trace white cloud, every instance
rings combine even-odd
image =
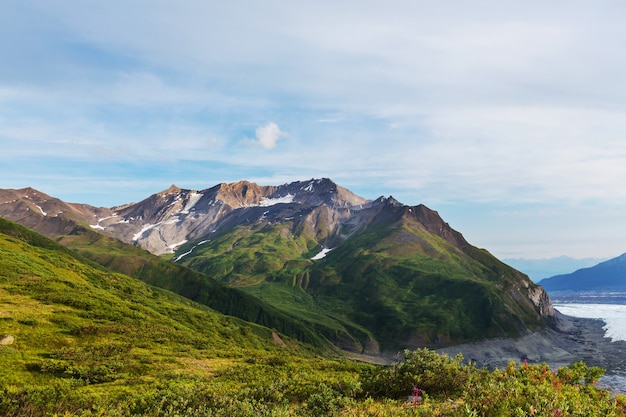
[[[276,147],[277,142],[280,138],[284,138],[288,136],[288,133],[281,130],[277,124],[273,122],[271,122],[263,126],[258,127],[255,132],[255,139],[245,141],[247,142],[258,145],[266,149],[272,149]]]

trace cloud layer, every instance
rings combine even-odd
[[[3,148],[0,188],[32,186],[68,199],[109,206],[135,200],[176,182],[181,186],[200,188],[244,178],[270,184],[324,175],[369,198],[390,193],[409,204],[425,203],[440,211],[454,227],[470,233],[471,241],[513,258],[533,251],[529,229],[536,236],[535,255],[611,256],[625,250],[611,232],[626,229],[618,209],[626,204],[626,81],[626,57],[621,51],[626,40],[625,3],[613,0],[514,3],[507,2],[446,0],[439,2],[390,1],[338,2],[237,1],[221,3],[186,0],[174,4],[166,0],[118,2],[30,1],[6,0],[0,6],[0,61],[11,65],[0,65],[0,144]],[[587,213],[588,235],[598,236],[575,246],[568,237],[552,243],[551,238],[581,226],[580,213]],[[543,213],[535,218],[527,216],[518,213]]]

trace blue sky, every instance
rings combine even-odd
[[[127,0],[123,1],[3,0],[0,5],[0,188],[33,187],[63,200],[108,207],[143,199],[174,184],[184,188],[205,189],[222,182],[246,179],[266,186],[324,176],[367,198],[391,195],[407,205],[423,203],[435,210],[474,245],[485,248],[500,258],[544,258],[561,255],[576,257],[614,257],[626,251],[626,56],[622,51],[626,41],[626,3],[620,0],[529,2],[477,1],[203,1]]]

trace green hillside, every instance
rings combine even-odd
[[[311,259],[320,249],[313,237],[321,231],[307,229],[305,220],[299,223],[285,222],[276,225],[258,224],[241,226],[201,244],[191,242],[178,253],[192,252],[182,258],[182,263],[232,286],[237,286],[279,308],[299,317],[344,349],[377,353],[424,346],[435,347],[493,337],[516,336],[528,329],[536,329],[546,324],[538,309],[530,300],[529,294],[537,288],[528,278],[499,261],[487,252],[467,244],[458,233],[451,231],[448,239],[432,232],[404,207],[381,210],[381,215],[318,261]]]
[[[319,246],[310,237],[307,230],[299,229],[292,233],[290,221],[275,225],[255,225],[248,227],[237,227],[232,232],[218,236],[211,241],[197,247],[183,264],[189,267],[255,296],[291,316],[295,317],[339,347],[356,352],[364,350],[364,343],[372,339],[369,331],[345,317],[328,310],[328,305],[320,304],[306,289],[306,276],[315,263],[309,259],[319,250]]]
[[[244,292],[224,285],[211,278],[211,276],[185,267],[153,255],[146,251],[93,231],[83,226],[76,226],[70,234],[57,237],[58,242],[83,256],[111,270],[125,274],[157,287],[169,290],[191,300],[207,306],[221,313],[233,316],[277,330],[281,333],[313,346],[329,348],[329,342],[302,323],[298,317],[288,314],[274,306]]]
[[[219,314],[208,308],[165,290],[150,286],[122,274],[109,272],[98,266],[78,259],[70,251],[39,235],[0,219],[0,332],[14,336],[16,343],[2,349],[1,360],[14,366],[0,366],[0,380],[16,383],[45,377],[68,376],[89,383],[109,383],[139,379],[148,382],[171,372],[187,372],[187,361],[246,355],[250,349],[272,351],[277,349],[269,329]]]
[[[409,220],[404,219],[366,231],[350,240],[316,263],[308,272],[308,292],[326,303],[337,313],[372,331],[384,350],[396,348],[400,345],[433,347],[493,337],[516,336],[526,328],[539,328],[545,324],[528,299],[528,294],[518,288],[525,279],[519,273],[499,262],[488,253],[469,246],[461,248],[438,236],[423,230]]]
[[[0,416],[30,416],[75,413],[86,415],[155,415],[178,409],[175,416],[187,409],[183,402],[202,402],[203,406],[223,410],[238,409],[237,396],[244,392],[243,405],[249,408],[248,401],[266,400],[273,404],[281,398],[303,400],[314,392],[323,374],[350,390],[358,376],[358,365],[317,359],[307,348],[267,328],[217,313],[207,307],[125,275],[109,271],[76,255],[64,247],[29,230],[0,218],[0,341]],[[273,386],[261,385],[273,379]]]

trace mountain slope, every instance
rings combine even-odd
[[[620,256],[600,263],[592,267],[580,269],[570,274],[557,275],[540,281],[540,284],[548,291],[596,292],[626,291],[626,253]]]
[[[381,344],[389,345],[390,340],[401,341],[410,346],[422,345],[433,346],[447,345],[462,340],[519,335],[529,328],[539,328],[552,313],[549,301],[526,277],[501,263],[486,252],[474,248],[439,218],[437,214],[423,206],[413,207],[397,207],[394,211],[396,217],[374,229],[369,229],[333,252],[313,268],[311,290],[336,299],[350,300],[340,305],[343,311],[356,322],[372,330]]]
[[[173,186],[142,201],[110,209],[80,208],[92,214],[74,213],[74,217],[87,220],[92,230],[147,249],[257,297],[344,349],[369,353],[391,352],[398,349],[425,346],[437,347],[489,337],[519,335],[550,323],[555,317],[547,295],[524,275],[500,262],[487,252],[473,247],[434,212],[422,205],[409,208],[391,197],[369,201],[355,195],[326,178],[275,186],[260,186],[245,181],[219,185],[203,191],[183,190]],[[69,246],[91,254],[88,243],[77,243],[65,227],[55,235],[52,225],[47,232]],[[20,217],[15,202],[5,202],[0,208],[2,215]],[[31,216],[39,216],[38,228],[51,220],[31,207]],[[108,265],[125,263],[103,261],[102,256],[89,255]],[[132,274],[142,277],[137,267]],[[168,288],[177,287],[170,281]],[[32,204],[32,195],[26,203]]]
[[[223,285],[203,274],[157,257],[139,248],[108,237],[98,232],[100,228],[87,226],[100,216],[111,217],[115,212],[109,209],[97,208],[86,205],[64,203],[39,191],[29,188],[18,190],[0,190],[0,215],[23,224],[47,236],[72,249],[87,258],[114,271],[137,278],[149,284],[172,291],[224,314],[230,315],[271,328],[306,343],[320,347],[329,343],[302,324],[298,318],[293,317],[250,295]]]
[[[488,253],[473,247],[434,212],[423,206],[407,207],[390,198],[381,198],[338,225],[333,235],[325,242],[337,242],[344,238],[341,244],[316,261],[310,258],[319,251],[320,246],[313,247],[313,232],[302,225],[310,224],[310,217],[317,218],[317,209],[305,216],[275,225],[258,222],[252,225],[243,225],[194,247],[180,260],[185,264],[231,284],[238,285],[269,302],[282,303],[284,309],[298,310],[329,338],[343,348],[371,353],[389,352],[402,347],[441,346],[488,337],[513,336],[541,327],[551,320],[554,313],[547,295],[524,275],[498,261]],[[336,321],[347,334],[329,334],[331,329],[321,329],[323,322],[320,313]]]
[[[32,188],[0,190],[0,216],[20,224],[45,236],[50,237],[70,233],[77,223],[92,224],[98,218],[105,218],[114,214],[110,209],[98,208],[83,204],[67,203]]]
[[[239,290],[230,288],[199,272],[157,257],[141,249],[84,228],[77,226],[71,234],[57,237],[58,242],[72,249],[83,256],[114,271],[136,278],[148,284],[174,292],[191,300],[207,306],[221,313],[236,317],[274,329],[284,334],[311,345],[321,347],[329,343],[306,327],[298,318],[286,314],[273,306]]]
[[[275,351],[284,350],[275,344],[276,337],[271,330],[216,313],[208,308],[177,295],[148,285],[122,274],[114,273],[81,258],[62,246],[19,225],[0,219],[0,333],[12,336],[11,345],[0,346],[0,379],[6,384],[22,385],[34,380],[65,378],[85,384],[109,384],[108,391],[124,384],[152,384],[170,373],[192,374],[196,371],[188,364],[204,362],[207,366],[214,358],[235,356],[258,350]]]
[[[236,224],[251,222],[268,214],[272,214],[266,221],[279,220],[290,215],[299,215],[299,209],[313,207],[325,204],[340,209],[368,202],[326,179],[305,181],[277,186],[261,186],[245,181],[229,184],[220,184],[209,189],[200,191],[186,190],[173,186],[138,203],[113,208],[111,216],[99,217],[92,227],[100,229],[105,233],[127,242],[131,242],[158,255],[172,252],[189,240],[196,239],[227,229]],[[277,213],[275,209],[279,206],[283,207],[289,205],[298,208],[289,213]]]

